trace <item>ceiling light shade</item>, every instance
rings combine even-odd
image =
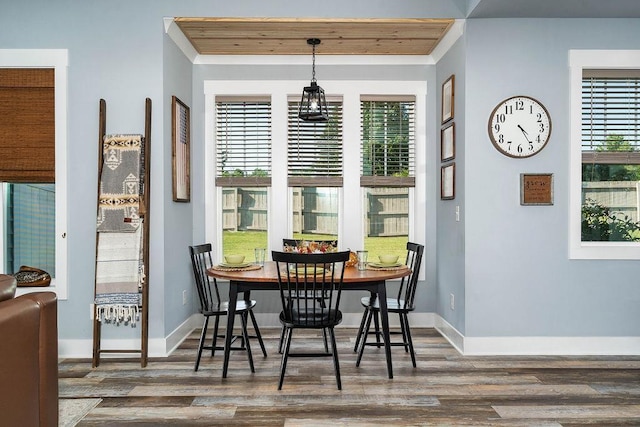
[[[298,117],[303,121],[320,122],[328,121],[328,110],[326,102],[324,90],[319,86],[317,84],[315,77],[315,46],[321,43],[320,39],[307,39],[307,43],[313,47],[312,72],[312,79],[310,85],[304,87],[300,104],[299,113]]]

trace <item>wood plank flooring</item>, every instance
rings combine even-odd
[[[228,378],[221,379],[222,354],[217,352],[213,358],[205,351],[198,373],[193,371],[199,331],[194,331],[170,357],[150,360],[147,368],[140,368],[139,359],[103,359],[99,368],[91,369],[91,359],[65,359],[59,363],[60,399],[100,398],[101,402],[79,422],[79,426],[175,425],[238,426],[414,426],[640,426],[640,357],[463,357],[434,329],[413,329],[418,367],[412,368],[410,357],[401,347],[393,347],[394,379],[387,379],[383,349],[367,348],[360,367],[355,367],[356,354],[352,352],[356,329],[338,328],[337,333],[343,390],[337,391],[331,358],[290,358],[283,388],[277,391],[280,359],[277,349],[280,329],[262,330],[269,357],[263,358],[257,343],[252,342],[256,373],[251,375],[245,352],[232,352]],[[322,339],[313,332],[301,332],[293,337],[292,349],[303,341],[318,350],[322,348]]]

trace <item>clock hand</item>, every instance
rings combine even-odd
[[[518,127],[522,132],[525,137],[526,141],[527,140],[530,144],[531,142],[528,137],[528,133],[524,130],[520,124],[517,125]]]

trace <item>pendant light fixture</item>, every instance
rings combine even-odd
[[[317,84],[315,76],[315,51],[316,45],[320,44],[322,40],[315,38],[310,38],[306,42],[313,47],[312,72],[312,79],[310,85],[304,87],[300,104],[299,113],[298,117],[303,121],[316,122],[324,122],[328,120],[328,112],[324,90],[319,86]]]

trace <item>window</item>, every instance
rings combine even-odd
[[[640,227],[638,190],[640,183],[640,73],[626,70],[584,70],[582,92],[582,220],[581,237],[582,241],[640,241]]]
[[[572,258],[594,258],[621,259],[636,258],[640,252],[639,191],[640,185],[640,54],[635,51],[627,55],[613,51],[572,51],[570,56],[572,68],[572,113],[577,117],[572,124],[571,182],[570,253]]]
[[[406,255],[406,246],[409,234],[409,190],[415,186],[415,119],[414,115],[415,105],[415,97],[383,96],[361,96],[361,185],[364,189],[365,219],[365,248],[374,261],[381,253],[397,253],[402,260]]]
[[[248,261],[254,257],[253,248],[260,247],[267,248],[268,200],[268,188],[271,184],[271,103],[269,97],[216,97],[216,186],[221,188],[222,196],[222,255],[243,253]]]
[[[402,229],[400,246],[404,254],[407,239],[425,240],[427,158],[426,137],[426,81],[322,81],[330,108],[330,121],[324,124],[297,121],[297,105],[301,88],[307,85],[307,81],[225,81],[212,80],[204,82],[205,102],[205,139],[216,144],[205,144],[205,217],[205,238],[222,248],[223,224],[229,214],[222,206],[230,206],[223,198],[223,192],[234,186],[230,178],[220,177],[219,162],[225,158],[220,151],[222,122],[218,110],[218,100],[231,97],[251,97],[268,89],[270,102],[270,167],[269,188],[259,183],[266,192],[268,250],[281,250],[283,238],[313,237],[319,240],[338,239],[339,250],[357,250],[366,247],[367,214],[363,200],[370,189],[380,203],[373,206],[378,214],[385,214],[387,219],[373,229],[379,234],[390,229],[388,210],[398,214],[396,231]],[[371,167],[381,165],[386,172],[362,174],[362,103],[364,94],[374,97],[373,101],[387,103],[387,119],[394,117],[392,110],[402,105],[404,119],[398,124],[387,123],[386,132],[402,127],[406,137],[402,145],[392,147],[388,138],[386,156],[378,157],[380,150],[375,150],[375,161],[369,162]],[[256,188],[259,180],[255,178],[246,186]],[[244,247],[253,252],[253,243],[247,243]],[[221,187],[223,178],[228,181]]]
[[[1,197],[0,222],[1,232],[0,256],[3,262],[3,271],[9,273],[17,271],[21,265],[32,265],[48,271],[52,276],[52,284],[47,290],[54,291],[60,300],[67,299],[66,260],[66,133],[67,51],[62,49],[26,50],[0,50],[0,67],[3,73],[0,86],[3,121],[0,127],[0,146],[2,160],[0,164]],[[18,294],[42,289],[18,288]],[[19,146],[13,142],[18,139],[22,142]]]
[[[339,202],[338,190],[343,185],[342,130],[342,99],[336,98],[326,100],[330,119],[326,122],[305,122],[298,118],[299,99],[289,98],[288,103],[288,142],[287,157],[288,185],[292,191],[293,238],[297,240],[332,240],[338,238]]]

